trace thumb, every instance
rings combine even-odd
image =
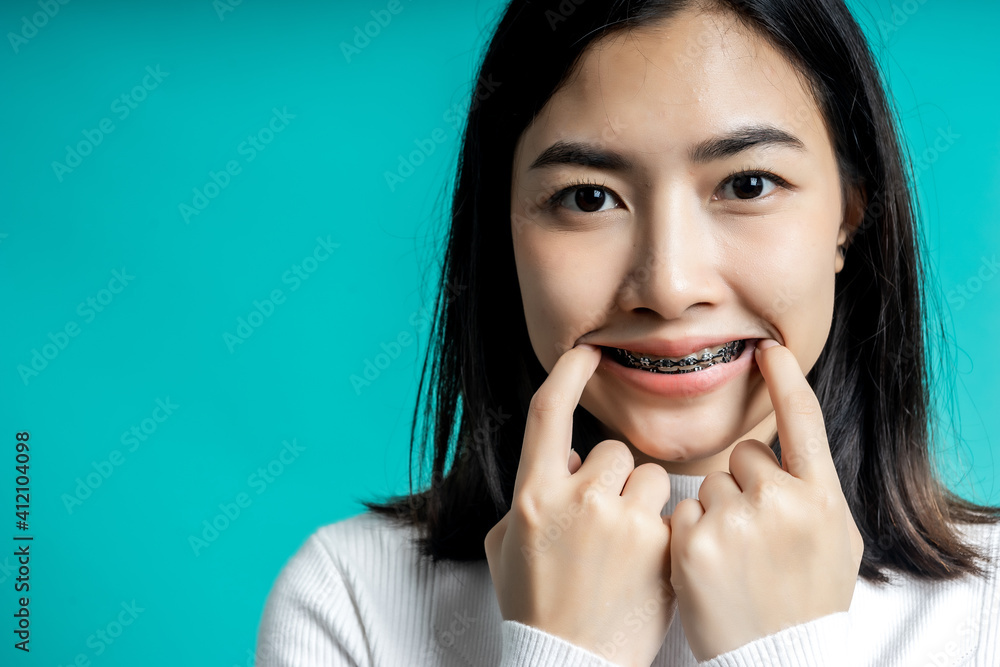
[[[582,465],[582,460],[579,454],[575,450],[571,448],[568,460],[568,469],[571,474],[575,473]]]

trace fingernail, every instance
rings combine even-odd
[[[598,348],[594,345],[585,343],[580,343],[575,346],[577,348],[582,348],[590,350],[595,350]]]
[[[779,344],[775,340],[768,338],[766,339],[761,339],[757,342],[756,346],[755,353],[759,353],[763,350],[767,349],[774,346]]]

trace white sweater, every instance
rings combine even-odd
[[[531,665],[561,665],[571,667],[609,667],[616,663],[610,646],[602,656],[527,625],[502,619],[486,560],[471,562],[441,561],[436,567],[419,558],[413,542],[416,530],[368,512],[317,529],[284,566],[267,599],[257,637],[256,667],[521,667]],[[696,662],[676,613],[653,667],[746,667],[762,665],[797,666],[1000,667],[1000,527],[988,525],[962,527],[964,533],[987,547],[992,559],[989,579],[965,577],[958,581],[923,583],[893,573],[890,585],[878,586],[859,578],[849,611],[832,614],[756,640],[706,662]],[[671,474],[671,497],[663,512],[668,515],[682,498],[695,497],[703,477]]]

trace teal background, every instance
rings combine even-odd
[[[349,63],[339,46],[388,2],[286,3],[246,0],[221,15],[211,1],[87,3],[67,3],[24,43],[9,43],[39,3],[5,1],[0,9],[1,106],[0,271],[5,313],[0,335],[0,425],[4,544],[13,544],[14,433],[31,432],[31,654],[13,650],[14,547],[0,549],[0,664],[68,666],[82,654],[94,665],[250,665],[262,604],[282,565],[316,527],[360,512],[358,500],[406,490],[409,423],[426,336],[446,198],[459,144],[458,123],[475,79],[475,63],[502,3],[402,0],[402,9]],[[993,1],[853,2],[890,77],[911,152],[920,157],[948,127],[959,138],[918,170],[927,248],[953,348],[942,355],[941,383],[954,397],[943,405],[954,446],[940,452],[953,486],[964,496],[1000,503],[997,402],[1000,279],[982,280],[976,274],[1000,247],[1000,125],[996,121],[999,5]],[[423,165],[391,191],[383,175],[436,130],[444,139]],[[114,129],[71,172],[57,176],[51,164],[108,118]],[[223,336],[278,288],[285,300],[231,352]],[[240,171],[186,224],[178,208],[235,159]],[[411,340],[370,385],[356,390],[349,379],[405,333]],[[72,322],[80,328],[36,376],[23,380],[18,370]],[[195,551],[188,539],[239,499],[250,501],[215,539]],[[268,126],[275,108],[295,115],[251,160],[240,144]],[[143,83],[147,66],[167,73],[125,117],[118,97]],[[319,237],[339,246],[296,286],[289,272],[313,254]],[[142,611],[110,646],[94,640],[133,601]],[[93,472],[102,483],[69,509],[64,500]],[[100,293],[121,270],[135,277],[116,294]],[[91,315],[81,303],[102,296],[112,301]],[[157,399],[178,406],[160,424]],[[145,441],[122,440],[146,420]],[[286,440],[302,449],[278,464]],[[256,472],[271,465],[270,482]]]

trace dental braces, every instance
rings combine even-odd
[[[664,359],[651,360],[648,356],[638,357],[623,349],[616,348],[617,353],[626,360],[631,367],[654,372],[665,372],[669,374],[675,374],[696,372],[720,363],[727,363],[741,354],[745,347],[745,340],[738,340],[726,344],[717,353],[713,354],[706,352],[699,357],[695,355],[690,355],[679,361]],[[692,369],[680,369],[669,372],[663,369],[693,365]]]

